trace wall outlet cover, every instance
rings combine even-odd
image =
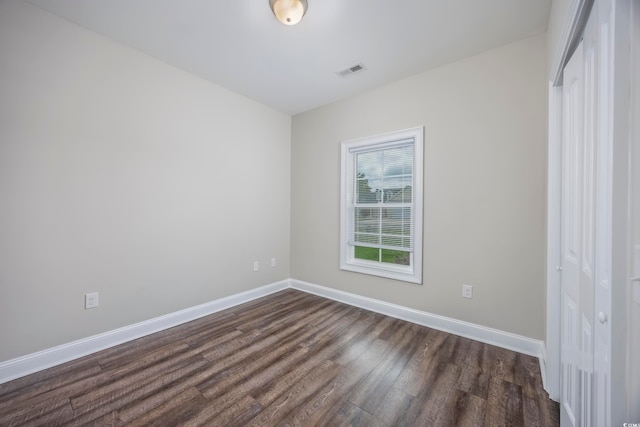
[[[89,293],[85,294],[85,309],[89,309],[96,308],[99,306],[99,293],[97,292],[92,292],[94,293]]]
[[[473,289],[472,285],[463,284],[462,291],[462,296],[465,298],[473,298]]]

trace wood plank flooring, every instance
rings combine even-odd
[[[97,353],[75,361],[0,385],[0,426],[317,426],[559,426],[559,408],[542,389],[538,359],[293,290],[286,290],[207,317]]]

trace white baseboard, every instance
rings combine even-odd
[[[289,287],[382,314],[421,325],[440,330],[471,339],[540,358],[541,362],[541,369],[544,365],[544,345],[543,341],[538,340],[507,332],[447,317],[429,313],[390,303],[341,291],[326,287],[297,280],[291,278]]]
[[[289,287],[289,279],[278,282],[240,293],[158,317],[86,338],[27,355],[0,363],[0,384],[42,370],[136,339],[163,330],[173,327],[270,294],[285,289]]]
[[[294,279],[289,279],[267,285],[145,321],[48,349],[0,363],[0,384],[42,370],[163,330],[224,310],[285,289],[290,288],[327,298],[414,323],[540,358],[543,382],[545,378],[544,342],[538,340],[466,322],[381,301]]]

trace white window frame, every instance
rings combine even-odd
[[[344,270],[383,277],[418,284],[422,283],[423,194],[423,175],[424,127],[416,127],[404,130],[342,142],[341,147],[341,182],[340,235],[340,268]],[[413,218],[412,225],[413,249],[408,266],[358,259],[354,255],[354,245],[350,244],[349,238],[353,221],[351,217],[354,211],[355,185],[355,154],[370,149],[391,147],[401,141],[409,140],[413,139],[413,167],[412,210]]]

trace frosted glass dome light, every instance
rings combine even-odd
[[[307,0],[270,0],[270,6],[274,14],[280,22],[286,25],[294,25],[300,22],[307,10]]]

